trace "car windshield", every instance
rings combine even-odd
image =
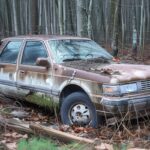
[[[61,40],[50,40],[49,43],[52,53],[54,58],[57,63],[62,63],[66,61],[83,60],[99,58],[102,58],[107,60],[111,60],[112,58],[112,57],[105,49],[100,46],[95,42],[91,40],[77,39],[65,39]]]

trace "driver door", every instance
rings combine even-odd
[[[52,78],[52,72],[51,68],[47,68],[43,66],[37,66],[36,63],[37,58],[41,58],[40,57],[44,58],[48,58],[48,52],[46,48],[44,43],[40,41],[27,41],[25,45],[24,49],[22,53],[22,57],[18,66],[17,77],[18,95],[28,100],[35,101],[35,97],[44,95],[50,93],[52,86],[52,81],[51,76]]]

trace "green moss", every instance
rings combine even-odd
[[[45,107],[52,109],[58,109],[59,108],[59,104],[56,102],[55,102],[53,98],[44,94],[38,93],[34,93],[32,94],[27,96],[26,99],[28,101],[32,103],[36,104],[40,106]]]
[[[71,143],[66,145],[61,143],[61,144],[59,143],[55,144],[57,143],[53,143],[55,142],[47,138],[42,137],[38,138],[39,137],[34,137],[32,138],[27,139],[29,140],[23,139],[22,139],[18,142],[17,146],[17,150],[87,150],[88,147],[89,149],[89,145],[85,145],[80,143]]]
[[[40,139],[36,138],[34,138],[27,140],[23,139],[19,141],[17,148],[17,150],[56,150],[59,149],[55,146],[57,145],[55,144],[51,141],[47,139],[41,138]]]

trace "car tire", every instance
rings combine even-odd
[[[97,116],[96,110],[94,105],[91,101],[89,97],[85,94],[81,92],[75,92],[64,98],[64,99],[62,103],[60,111],[61,115],[61,119],[64,124],[70,125],[75,124],[80,126],[84,126],[88,125],[94,127],[95,129],[98,125]]]

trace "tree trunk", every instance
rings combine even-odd
[[[42,0],[39,0],[39,16],[38,29],[38,33],[40,33],[41,35],[42,31],[42,8],[43,4]]]
[[[87,36],[87,16],[86,12],[85,1],[83,0],[77,0],[77,35],[80,36]]]
[[[44,0],[44,11],[45,9],[44,13],[45,23],[45,34],[48,34],[48,21],[47,12],[47,8],[46,1]]]
[[[92,38],[92,22],[91,22],[92,8],[93,0],[90,0],[88,14],[88,37],[91,38]]]
[[[113,33],[113,39],[112,44],[113,56],[116,57],[117,57],[118,53],[118,44],[119,32],[118,27],[119,29],[119,9],[121,2],[121,0],[116,0],[116,5],[114,17]]]
[[[58,0],[58,4],[59,18],[59,27],[60,33],[62,36],[63,32],[63,0]]]
[[[16,0],[12,0],[12,5],[13,13],[14,27],[14,31],[15,35],[18,35],[18,29],[17,18],[16,5]]]
[[[37,0],[30,0],[31,5],[30,6],[30,13],[32,13],[28,15],[31,15],[31,19],[30,17],[31,21],[31,33],[33,34],[37,34],[38,32],[37,23],[38,25],[38,18],[37,20],[38,16],[37,5]]]

